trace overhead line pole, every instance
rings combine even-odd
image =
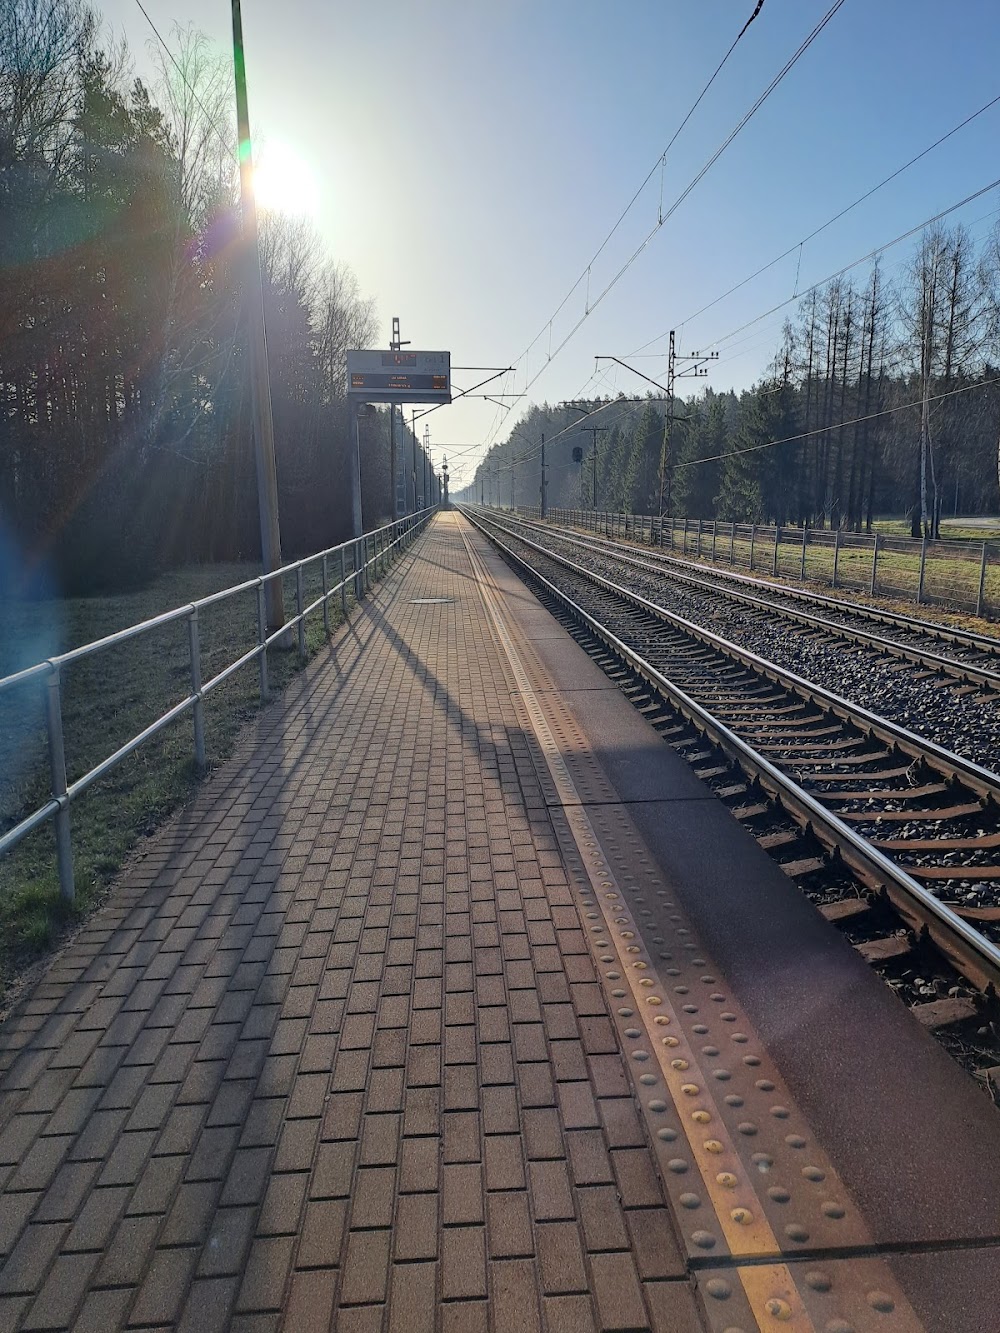
[[[664,509],[664,490],[667,468],[667,459],[669,447],[670,429],[674,419],[675,383],[677,377],[703,377],[708,375],[707,363],[718,359],[718,352],[703,354],[699,353],[677,356],[675,344],[675,331],[671,330],[669,336],[668,373],[667,380],[668,410],[664,418],[660,465],[658,513],[662,520]],[[670,506],[670,489],[667,483],[666,505]],[[677,370],[678,362],[682,364],[683,369]]]
[[[251,402],[261,537],[261,558],[265,576],[282,567],[273,423],[265,329],[262,274],[260,263],[257,214],[254,190],[252,145],[250,132],[240,0],[231,0],[240,176],[241,185],[243,306],[246,339],[250,352]],[[265,610],[268,629],[277,630],[285,624],[282,583],[278,577],[265,582]]]

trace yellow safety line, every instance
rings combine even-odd
[[[608,937],[614,939],[621,980],[627,983],[661,1075],[669,1091],[720,1228],[733,1254],[745,1256],[781,1255],[781,1247],[764,1213],[760,1197],[734,1146],[714,1096],[700,1081],[697,1059],[690,1048],[658,972],[642,942],[641,935],[579,795],[506,624],[491,576],[461,527],[461,533],[483,601],[512,670],[606,926]],[[789,1265],[779,1261],[768,1265],[739,1265],[736,1269],[759,1327],[816,1333]],[[911,1310],[904,1311],[914,1318],[906,1327],[921,1328]]]

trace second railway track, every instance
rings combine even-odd
[[[850,695],[865,707],[989,769],[996,769],[1000,746],[1000,641],[907,617],[736,576],[735,580],[692,568],[657,551],[638,549],[505,515],[504,523],[542,544],[651,599],[664,608],[705,626],[759,655],[836,692]],[[893,623],[872,626],[877,614]]]

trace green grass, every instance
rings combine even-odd
[[[972,541],[929,544],[924,574],[924,607],[933,607],[938,618],[992,635],[1000,607],[1000,528],[986,526],[996,520],[983,520],[983,527],[976,527],[973,519],[960,526],[944,529],[948,538],[969,536]],[[775,572],[773,529],[760,529],[753,546],[753,574],[767,579],[774,571],[781,580],[825,590],[832,589],[834,561],[833,534],[828,530],[811,531],[802,575],[801,529],[784,528]],[[897,544],[897,538],[909,538],[908,524],[901,520],[879,520],[876,525],[881,539],[877,565],[877,580],[874,601],[913,614],[919,587],[920,557],[918,544]],[[872,550],[870,538],[843,533],[837,566],[837,589],[860,601],[870,601]],[[740,528],[731,549],[729,530],[719,525],[714,564],[749,572],[751,555],[749,527]],[[685,557],[712,564],[711,524],[704,525],[699,556],[696,522],[690,521]],[[983,539],[991,542],[984,591],[984,617],[974,616],[978,593]],[[682,530],[676,527],[671,548],[669,529],[664,532],[664,549],[676,555],[684,555]],[[639,534],[630,532],[629,539],[639,541]]]
[[[981,548],[977,544],[947,552],[934,545],[929,549],[924,572],[924,602],[968,613],[975,607],[979,585]],[[915,602],[919,590],[920,552],[879,547],[876,595]],[[837,588],[867,595],[870,589],[872,561],[871,544],[853,546],[845,533],[837,562]],[[821,544],[807,544],[804,582],[831,588],[833,583],[834,555],[831,533],[816,534]],[[789,529],[789,540],[779,544],[777,575],[786,580],[801,581],[801,531]],[[761,535],[754,544],[753,572],[763,577],[771,576],[774,566],[773,532]],[[1000,607],[1000,563],[994,553],[989,564],[984,590],[987,609]],[[750,541],[738,537],[733,548],[733,567],[750,571]],[[730,565],[730,537],[720,532],[717,539],[715,564],[725,567]],[[703,534],[701,560],[711,562],[711,534]],[[689,533],[687,557],[696,559],[696,533]],[[676,536],[675,554],[681,554],[680,534]]]
[[[201,777],[194,764],[192,719],[189,713],[146,744],[70,805],[77,901],[69,908],[59,896],[51,822],[31,834],[0,862],[0,1011],[10,980],[94,909],[139,842],[188,799]],[[183,620],[73,664],[63,672],[63,712],[68,778],[72,783],[189,693],[188,623]],[[186,568],[166,574],[138,593],[9,606],[0,609],[0,678],[41,658],[93,640],[255,576],[255,567],[232,564]],[[0,831],[11,827],[48,799],[50,789],[42,688],[32,684],[0,697]],[[231,754],[242,729],[259,709],[258,665],[255,659],[209,695],[205,703],[206,758],[209,772]],[[256,643],[256,593],[252,590],[199,613],[204,682]],[[294,647],[269,652],[269,674],[272,697],[305,665]],[[306,622],[307,658],[324,643],[322,612],[318,608]],[[321,593],[319,567],[305,577],[305,605]],[[295,613],[295,578],[285,578],[286,615]],[[331,629],[342,620],[339,595],[330,602]],[[336,583],[340,572],[331,567],[330,584]]]

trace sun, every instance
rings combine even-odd
[[[269,141],[262,148],[254,167],[254,185],[257,204],[261,209],[316,218],[319,211],[319,185],[315,173],[305,160],[284,143]]]

